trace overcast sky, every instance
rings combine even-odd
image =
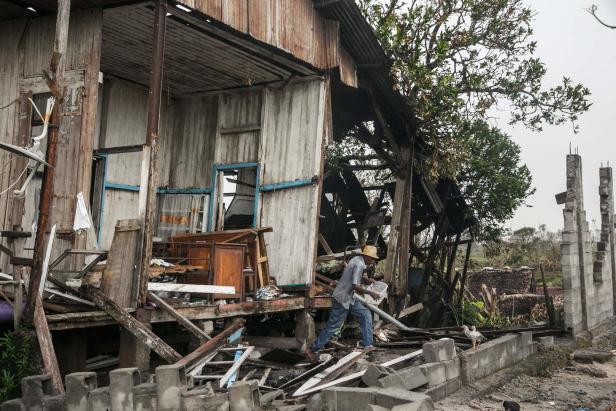
[[[547,85],[557,83],[563,76],[567,76],[589,88],[592,94],[589,98],[594,105],[581,117],[579,134],[574,134],[571,126],[545,127],[543,133],[533,133],[522,128],[506,126],[507,113],[502,113],[501,125],[522,148],[522,158],[531,171],[537,192],[527,202],[533,207],[522,207],[507,226],[514,229],[526,226],[537,226],[543,222],[551,230],[562,229],[563,223],[562,206],[557,206],[553,195],[566,190],[565,160],[570,145],[583,156],[585,206],[589,223],[593,227],[593,218],[600,225],[598,186],[598,170],[602,163],[616,165],[616,30],[607,29],[595,21],[584,9],[595,3],[599,6],[599,15],[616,26],[616,0],[529,0],[529,4],[536,10],[534,29],[538,46],[537,53],[547,66]]]

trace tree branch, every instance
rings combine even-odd
[[[589,9],[585,9],[588,13],[592,15],[599,23],[606,27],[610,29],[616,29],[616,25],[611,25],[606,23],[600,19],[596,13],[596,12],[598,8],[596,5],[592,5]]]

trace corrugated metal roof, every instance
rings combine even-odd
[[[390,74],[391,63],[375,35],[372,28],[368,23],[354,0],[314,0],[315,7],[323,16],[340,22],[340,34],[342,45],[351,55],[356,63],[360,82],[370,87],[375,94],[375,98],[383,105],[388,108],[385,112],[392,127],[397,130],[398,138],[400,142],[408,141],[410,137],[407,133],[408,129],[412,127],[412,114],[406,103],[405,99],[395,90]]]

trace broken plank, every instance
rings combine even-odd
[[[321,354],[327,356],[322,362],[311,369],[290,380],[283,384],[277,388],[285,390],[284,389],[292,387],[298,384],[303,381],[304,381],[318,373],[324,369],[333,361],[333,357],[329,354]]]
[[[182,359],[181,355],[168,345],[148,328],[110,299],[99,290],[89,285],[81,286],[81,290],[100,308],[112,317],[141,342],[146,345],[155,352],[162,358],[169,363],[174,363]]]
[[[397,318],[397,319],[401,319],[406,317],[414,313],[422,310],[423,308],[423,304],[421,303],[417,303],[419,304],[416,304],[406,308],[400,312]]]
[[[353,351],[348,354],[337,362],[337,363],[329,367],[323,371],[317,374],[305,383],[297,390],[295,392],[292,396],[299,396],[303,395],[306,391],[317,386],[329,375],[335,372],[339,369],[346,365],[346,364],[363,356],[363,351]]]
[[[170,305],[161,298],[155,294],[151,291],[148,291],[148,298],[153,302],[162,310],[166,312],[174,318],[188,331],[194,336],[202,343],[206,341],[212,339],[206,333],[189,320],[187,319],[178,312]]]
[[[188,284],[161,283],[148,282],[148,291],[156,291],[173,292],[186,293],[209,294],[222,294],[231,295],[236,294],[235,287],[231,286],[220,286],[210,285]]]
[[[325,251],[327,255],[332,255],[334,254],[333,251],[322,234],[319,234],[318,237],[318,241]]]
[[[271,373],[272,368],[270,367],[268,368],[266,368],[262,376],[259,381],[259,385],[260,387],[264,386],[270,373]]]
[[[41,296],[35,296],[36,301],[35,301],[33,321],[44,367],[46,372],[51,376],[51,382],[55,390],[58,394],[62,394],[65,392],[53,344],[52,338],[50,333],[41,301]]]
[[[234,361],[234,366],[230,367],[220,380],[219,383],[219,388],[223,388],[227,382],[233,383],[232,377],[236,374],[239,369],[252,352],[254,350],[254,346],[245,347],[245,348],[241,356]]]
[[[367,370],[363,370],[343,377],[325,384],[320,385],[306,390],[301,394],[297,395],[295,392],[293,396],[305,395],[309,394],[334,386],[349,382],[357,379],[362,377]],[[423,350],[418,350],[402,356],[380,364],[381,366],[386,367],[390,367],[417,357],[423,354]]]
[[[184,365],[186,369],[190,369],[200,364],[204,360],[207,355],[220,348],[233,333],[243,327],[244,323],[244,319],[235,319],[230,326],[214,337],[200,346],[192,352],[184,357],[176,360],[176,364],[180,365]]]

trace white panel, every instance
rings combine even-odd
[[[265,96],[264,119],[261,150],[262,180],[261,184],[272,184],[320,175],[324,134],[325,93],[326,81],[317,80],[289,85],[284,90],[267,90]],[[320,186],[306,186],[274,192],[264,192],[261,197],[261,226],[273,226],[273,233],[266,235],[270,274],[275,277],[279,285],[312,284],[318,225]]]

